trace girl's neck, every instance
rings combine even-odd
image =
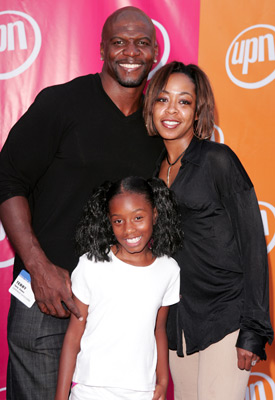
[[[150,265],[154,262],[156,258],[152,253],[150,249],[147,250],[140,253],[128,253],[124,251],[123,250],[119,245],[113,245],[111,249],[114,255],[122,261],[128,264],[135,266],[145,267]]]

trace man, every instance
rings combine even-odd
[[[78,260],[74,250],[74,231],[83,207],[92,189],[107,179],[114,180],[130,175],[150,176],[162,147],[161,142],[148,137],[144,125],[141,112],[142,94],[148,74],[157,55],[157,47],[154,27],[149,17],[136,7],[126,7],[116,11],[106,21],[103,28],[100,54],[104,61],[102,73],[77,78],[70,82],[45,89],[41,92],[28,110],[12,129],[1,154],[0,163],[0,216],[6,231],[17,253],[14,268],[14,279],[24,268],[30,273],[32,288],[37,302],[29,309],[12,296],[8,325],[9,359],[7,385],[7,399],[34,399],[53,400],[55,391],[59,355],[68,321],[67,317],[72,313],[81,318],[80,312],[72,300],[70,274]]]

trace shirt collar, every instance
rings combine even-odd
[[[200,167],[201,157],[200,157],[202,145],[204,141],[204,139],[199,139],[196,137],[194,135],[189,145],[186,150],[184,155],[181,161],[182,165],[185,161],[187,161],[194,164]],[[157,165],[157,171],[159,171],[160,166],[167,153],[165,148],[164,148],[160,155],[156,165]]]
[[[187,161],[199,166],[201,162],[201,151],[204,140],[203,139],[199,139],[196,137],[194,135],[182,159],[182,163],[185,161]]]

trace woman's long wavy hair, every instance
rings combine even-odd
[[[148,133],[151,136],[159,135],[153,121],[153,113],[154,105],[160,93],[165,87],[170,75],[176,73],[181,73],[189,77],[195,86],[196,98],[196,108],[195,113],[196,119],[194,122],[194,135],[200,139],[207,139],[211,137],[214,127],[214,113],[215,105],[213,92],[209,80],[207,76],[197,65],[191,64],[186,65],[181,62],[174,61],[165,65],[155,73],[149,84],[146,93],[143,114]]]
[[[171,256],[182,245],[183,234],[181,230],[179,213],[175,197],[173,192],[169,190],[163,181],[157,178],[153,178],[148,180],[138,177],[128,177],[114,183],[106,182],[95,191],[84,208],[83,215],[76,232],[76,241],[78,254],[81,255],[87,253],[89,259],[93,259],[96,261],[109,261],[108,253],[110,252],[111,246],[118,243],[116,238],[113,232],[109,217],[109,202],[116,196],[123,193],[134,193],[144,195],[145,199],[157,210],[157,218],[153,228],[152,240],[150,240],[150,247],[153,254],[158,257],[165,255]]]

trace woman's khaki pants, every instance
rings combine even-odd
[[[183,338],[183,345],[184,357],[178,357],[175,351],[169,351],[169,360],[171,373],[174,385],[174,400],[244,400],[247,384],[249,379],[250,371],[240,370],[237,366],[237,352],[235,346],[239,331],[235,331],[216,343],[204,350],[187,356],[184,335]]]

